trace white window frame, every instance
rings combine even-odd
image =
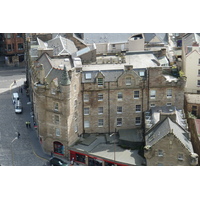
[[[140,113],[141,111],[141,105],[137,105],[135,107],[135,111],[136,113]],[[139,110],[137,107],[139,106]]]
[[[98,107],[98,115],[102,115],[103,113],[103,107]]]
[[[98,127],[103,127],[104,125],[104,120],[102,119],[98,119]]]
[[[123,93],[121,92],[120,91],[117,95],[117,99],[118,101],[122,101],[123,99]],[[120,96],[120,97],[119,98],[119,96]]]
[[[100,85],[100,87],[104,85],[104,79],[102,78],[97,78],[97,83],[99,87]]]
[[[89,100],[89,94],[85,93],[83,96],[84,100],[84,102],[88,102]]]
[[[164,154],[163,150],[159,149],[158,152],[158,157],[163,157],[164,155]]]
[[[167,89],[166,94],[167,98],[172,98],[172,89]]]
[[[133,94],[134,98],[135,99],[139,99],[140,95],[140,91],[136,90],[138,91],[134,91],[134,96]],[[137,93],[136,94],[136,92],[137,92]]]
[[[103,94],[102,93],[98,93],[98,101],[103,101]]]
[[[141,117],[136,117],[135,120],[135,125],[141,125]],[[138,123],[138,121],[139,121],[139,122]]]
[[[130,86],[131,84],[131,77],[126,77],[125,81],[126,85],[126,86]]]
[[[150,90],[150,99],[155,99],[156,97],[156,90]]]
[[[197,86],[200,86],[200,80],[197,80]]]
[[[123,110],[122,106],[117,106],[117,114],[122,114]]]
[[[92,76],[91,78],[91,72],[90,74],[89,72],[85,74],[85,79],[87,80],[91,80]]]
[[[84,115],[89,115],[90,113],[90,108],[88,107],[84,107]]]
[[[87,119],[85,122],[84,120],[84,128],[89,128],[90,127],[90,123]]]
[[[166,105],[167,106],[172,106],[172,103],[171,102],[167,102]]]
[[[122,126],[122,118],[117,118],[117,124],[118,128],[120,126]]]

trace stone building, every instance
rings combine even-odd
[[[190,140],[190,133],[176,122],[176,116],[167,114],[163,116],[160,121],[147,131],[145,135],[145,141],[146,145],[144,148],[145,150],[144,155],[146,159],[147,166],[162,166],[160,165],[169,166],[193,166],[198,164],[198,154],[194,153],[192,144]]]
[[[68,152],[67,150],[68,146],[72,145],[79,138],[79,134],[83,132],[82,127],[82,105],[80,89],[81,83],[81,78],[80,74],[75,72],[75,67],[74,66],[78,61],[74,60],[70,60],[70,58],[50,58],[45,52],[37,59],[34,66],[32,70],[32,78],[33,102],[33,107],[36,121],[38,126],[38,130],[40,141],[45,151],[50,152],[52,151],[57,154],[67,156]]]

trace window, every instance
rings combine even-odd
[[[89,80],[90,78],[91,80],[91,73],[86,73],[85,75],[85,79]]]
[[[8,50],[8,51],[12,51],[11,44],[8,44],[8,48],[7,46]]]
[[[171,106],[172,104],[173,103],[170,102],[166,103],[166,106]]]
[[[98,96],[98,101],[103,101],[103,94],[99,93]]]
[[[22,33],[17,33],[17,37],[22,37]]]
[[[89,109],[90,108],[86,107],[84,109],[84,115],[89,115]]]
[[[153,104],[150,104],[150,107],[155,107],[157,105]]]
[[[195,116],[197,116],[197,106],[192,106],[192,112],[191,113]]]
[[[58,128],[55,129],[56,136],[60,136],[60,129]]]
[[[119,99],[117,100],[122,100],[123,98],[123,94],[122,93],[118,93],[117,98]]]
[[[127,86],[131,85],[131,77],[127,77],[126,80],[126,84]]]
[[[150,97],[151,99],[155,99],[156,97],[156,90],[150,90]]]
[[[183,161],[184,159],[184,157],[182,153],[179,153],[178,156],[178,160]]]
[[[89,94],[84,94],[83,99],[84,97],[84,102],[88,102],[89,100]]]
[[[166,91],[167,95],[167,98],[172,98],[172,89],[167,89],[167,93]]]
[[[84,128],[89,128],[90,126],[90,125],[89,121],[84,121]]]
[[[116,47],[116,45],[114,44],[112,44],[112,48],[115,49]]]
[[[199,58],[198,63],[200,66],[200,60]]]
[[[103,127],[104,121],[103,119],[98,119],[98,127]]]
[[[58,111],[58,103],[54,103],[54,110],[57,111]]]
[[[122,126],[122,118],[117,118],[117,126]]]
[[[74,102],[74,106],[76,109],[77,105],[77,100],[75,98]]]
[[[141,125],[141,118],[140,117],[136,117],[135,120],[135,125]]]
[[[122,107],[121,106],[117,106],[117,113],[119,113],[117,114],[122,113]]]
[[[98,107],[98,114],[103,114],[103,107]]]
[[[200,70],[198,70],[198,76],[200,76]]]
[[[7,33],[6,35],[7,39],[10,39],[12,35],[11,33]]]
[[[200,90],[197,90],[197,94],[200,94]]]
[[[98,86],[103,86],[103,78],[98,78]]]
[[[197,86],[200,86],[200,80],[197,80]]]
[[[59,122],[60,120],[58,115],[56,115],[54,116],[55,124],[59,124]]]
[[[145,76],[145,72],[144,71],[140,71],[139,74],[139,76],[144,77]]]
[[[138,99],[139,97],[139,91],[134,91],[134,99]]]
[[[141,112],[141,105],[136,105],[135,109],[137,113],[138,112]]]
[[[78,126],[76,124],[74,127],[74,131],[77,132],[78,132]]]
[[[158,150],[158,156],[161,157],[163,156],[163,150]]]
[[[18,50],[23,50],[23,43],[18,43]]]

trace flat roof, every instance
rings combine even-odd
[[[141,166],[145,161],[145,159],[138,154],[138,150],[134,150],[124,149],[119,146],[115,144],[106,143],[106,136],[104,135],[100,136],[94,135],[91,134],[88,138],[84,139],[78,143],[69,148],[70,150],[75,151],[89,155],[90,155],[101,158],[105,160],[108,160],[113,161],[114,159],[114,152],[115,154],[115,162],[121,163],[129,165],[137,165]]]

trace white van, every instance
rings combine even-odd
[[[17,102],[16,100],[15,107],[15,113],[22,113],[23,109],[21,102],[18,100]]]
[[[13,93],[12,100],[14,105],[19,99],[19,94],[17,93]]]

